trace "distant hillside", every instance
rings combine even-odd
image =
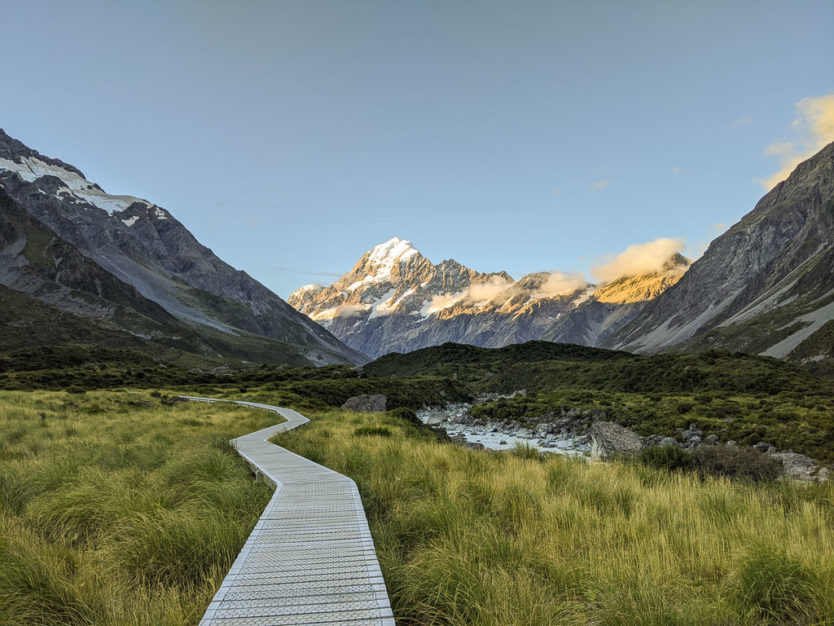
[[[0,284],[66,312],[79,314],[150,341],[176,347],[200,355],[293,364],[358,363],[366,360],[243,272],[231,267],[198,242],[169,211],[136,197],[110,195],[84,177],[77,168],[34,151],[0,130]]]
[[[568,388],[647,393],[719,390],[750,393],[830,389],[826,383],[778,359],[718,351],[690,354],[637,355],[629,353],[574,345],[543,342],[529,342],[495,349],[487,349],[464,345],[448,344],[404,354],[389,354],[364,366],[364,371],[371,376],[437,376],[452,377],[471,384],[474,391],[509,393],[522,389],[531,392]]]
[[[822,369],[834,362],[834,342],[831,337],[834,317],[834,147],[832,143],[798,166],[791,175],[763,197],[752,211],[715,240],[679,281],[646,306],[643,312],[608,338],[602,345],[634,351],[727,349],[778,357]]]

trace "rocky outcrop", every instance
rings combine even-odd
[[[362,394],[350,398],[342,405],[341,409],[365,413],[372,412],[382,412],[386,411],[387,399],[385,395],[381,394]]]
[[[597,421],[592,424],[590,429],[591,443],[591,457],[604,460],[619,455],[631,455],[639,453],[643,446],[641,437],[629,429],[609,421]]]
[[[321,324],[350,346],[374,358],[389,352],[406,352],[448,342],[465,343],[482,347],[496,347],[538,339],[594,346],[634,317],[644,305],[647,298],[652,298],[678,280],[688,266],[688,260],[676,254],[661,272],[619,279],[598,288],[577,277],[541,272],[527,275],[515,282],[506,272],[488,274],[475,271],[450,259],[434,265],[405,240],[394,238],[367,251],[351,270],[331,286],[308,285],[293,293],[287,302]]]

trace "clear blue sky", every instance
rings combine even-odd
[[[834,93],[834,4],[830,0],[787,2],[559,2],[427,0],[331,1],[57,2],[0,0],[3,95],[0,99],[0,127],[41,152],[73,163],[109,192],[138,195],[167,208],[220,257],[256,277],[284,297],[301,284],[333,280],[311,272],[343,273],[370,247],[395,235],[409,240],[434,262],[451,257],[481,271],[507,270],[515,274],[542,270],[585,271],[602,257],[659,237],[683,237],[692,251],[714,236],[715,224],[732,222],[751,209],[764,190],[757,181],[779,170],[779,159],[763,153],[768,144],[792,138],[797,101]]]

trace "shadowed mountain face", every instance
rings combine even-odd
[[[593,345],[636,315],[646,302],[676,282],[688,267],[688,260],[676,254],[660,272],[622,278],[598,288],[577,277],[545,272],[530,274],[515,281],[505,272],[489,274],[477,272],[450,259],[434,265],[407,241],[394,238],[366,252],[351,270],[331,286],[309,285],[294,292],[287,301],[325,326],[348,345],[374,357],[390,352],[404,352],[448,342],[466,343],[483,347],[496,347],[542,338],[553,341]]]
[[[649,304],[641,314],[605,341],[604,345],[633,351],[654,352],[670,348],[691,350],[709,347],[730,349],[808,362],[830,360],[834,354],[834,200],[834,144],[830,144],[814,156],[798,166],[791,176],[763,197],[752,211],[711,243],[704,255],[696,261],[680,281]]]
[[[100,276],[91,282],[119,284],[119,294],[133,293],[134,305],[125,305],[133,310],[154,308],[154,315],[170,318],[166,323],[186,324],[189,331],[211,338],[214,345],[224,345],[245,358],[276,362],[303,362],[315,364],[364,361],[364,356],[348,348],[244,272],[233,269],[196,240],[167,210],[133,196],[111,196],[86,179],[77,168],[41,155],[0,131],[0,186],[5,196],[4,213],[12,214],[10,202],[26,211],[57,243],[80,254]],[[49,297],[29,283],[24,288],[22,275],[33,275],[31,271],[20,271],[0,283],[67,311],[105,318],[114,303],[105,295],[89,302],[65,289],[50,288]],[[16,238],[9,234],[4,244],[7,269],[13,265],[14,246],[26,246],[29,239],[18,228]],[[258,343],[258,348],[237,350],[233,344]],[[31,222],[27,222],[28,233],[39,230]],[[84,287],[81,277],[71,288]],[[19,264],[31,263],[25,254]],[[22,224],[18,211],[13,219]]]

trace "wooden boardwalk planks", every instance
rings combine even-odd
[[[200,622],[201,626],[309,624],[371,624],[391,626],[395,623],[357,487],[351,479],[266,441],[274,435],[310,421],[296,411],[258,403],[239,401],[235,404],[273,411],[286,418],[286,422],[235,439],[231,442],[257,473],[276,487],[274,494]],[[182,395],[189,400],[213,402],[217,400]]]

